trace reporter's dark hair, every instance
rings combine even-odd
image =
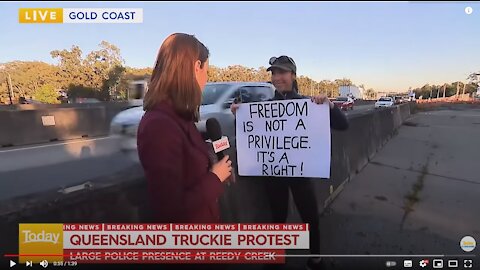
[[[166,38],[159,50],[147,93],[144,100],[144,110],[148,111],[152,109],[161,101],[169,101],[173,106],[175,111],[181,116],[188,120],[198,121],[199,115],[199,109],[201,102],[201,90],[195,76],[194,65],[194,61],[201,60],[202,69],[210,54],[207,47],[192,35],[181,33],[175,33]]]

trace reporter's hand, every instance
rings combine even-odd
[[[317,104],[322,104],[326,102],[328,102],[330,109],[333,109],[334,105],[330,100],[331,99],[328,99],[326,95],[322,94],[319,95],[311,97],[312,102],[316,103]]]
[[[236,112],[240,105],[240,103],[232,103],[230,108],[232,113],[235,115],[236,115]]]
[[[230,160],[228,155],[226,155],[223,159],[219,161],[212,166],[211,172],[215,174],[219,178],[222,183],[231,175],[232,168],[231,163],[232,165],[232,161]]]

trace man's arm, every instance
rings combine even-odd
[[[330,101],[326,95],[322,94],[321,95],[310,97],[312,101],[318,104],[325,103],[323,102],[328,102],[330,109],[330,125],[332,129],[337,130],[345,130],[349,128],[348,120],[345,115],[335,104]]]
[[[330,108],[330,125],[332,129],[339,130],[347,130],[349,126],[348,120],[345,115],[335,104],[331,110]]]

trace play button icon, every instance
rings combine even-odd
[[[14,261],[10,260],[10,267],[12,267],[16,265],[16,263]]]

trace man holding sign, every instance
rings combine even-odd
[[[270,66],[267,70],[272,72],[272,82],[276,89],[274,98],[268,102],[243,104],[232,104],[231,109],[236,116],[236,130],[239,176],[262,176],[266,181],[268,198],[272,211],[273,223],[285,223],[287,219],[288,209],[289,190],[291,190],[294,200],[303,222],[310,224],[310,253],[315,254],[320,254],[320,244],[319,213],[313,184],[310,177],[325,178],[330,178],[330,158],[331,154],[330,141],[330,128],[338,130],[347,130],[348,122],[342,111],[337,107],[324,95],[309,97],[298,94],[298,87],[296,79],[296,65],[292,58],[284,56],[270,58]],[[318,269],[320,265],[320,258],[310,258],[307,264],[308,269]]]

